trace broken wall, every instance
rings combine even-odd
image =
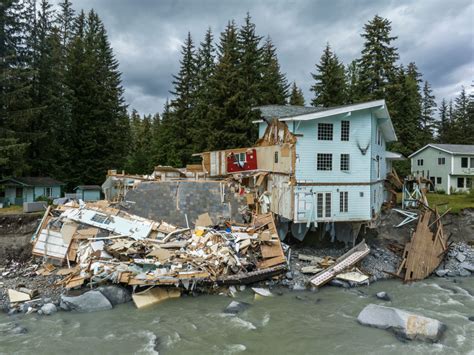
[[[209,213],[213,221],[217,221],[221,218],[227,219],[231,219],[237,222],[243,222],[239,209],[247,206],[245,195],[240,195],[231,191],[226,182],[212,181],[170,181],[168,182],[144,182],[138,185],[135,189],[128,191],[124,199],[127,207],[126,211],[136,215],[158,221],[163,221],[180,226],[186,226],[186,215],[191,226],[201,213]]]

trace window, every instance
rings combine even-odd
[[[23,189],[21,187],[17,187],[16,190],[16,198],[22,198],[23,196]]]
[[[376,158],[376,169],[377,177],[379,180],[381,175],[380,168],[380,156],[377,155]]]
[[[381,133],[379,129],[377,129],[377,143],[378,145],[382,145],[382,138]]]
[[[348,212],[348,192],[340,192],[340,212]]]
[[[278,152],[275,152],[274,155],[274,163],[278,163],[279,157],[278,156]]]
[[[438,184],[442,184],[442,178],[441,177],[437,177],[436,183]]]
[[[468,168],[468,158],[466,157],[462,157],[461,160],[461,167],[464,168]]]
[[[325,195],[326,200],[325,209],[325,217],[331,217],[331,193],[326,193]]]
[[[317,156],[317,170],[332,170],[332,154],[322,154],[318,153]]]
[[[108,216],[96,213],[90,220],[99,223],[106,224],[110,224],[110,218],[109,220]]]
[[[423,166],[423,159],[418,159],[417,162],[418,167],[419,166]]]
[[[341,141],[349,141],[350,122],[351,121],[341,121]]]
[[[445,158],[443,157],[439,157],[438,160],[438,165],[445,165]]]
[[[323,195],[322,193],[318,193],[317,196],[317,216],[318,218],[322,218],[323,216]]]
[[[244,152],[242,153],[238,153],[234,154],[235,160],[238,163],[245,163],[246,161],[246,153]]]
[[[470,167],[473,168],[474,168],[474,158],[471,157],[470,160]]]
[[[473,187],[472,182],[472,178],[466,178],[466,188],[470,188],[469,189]]]
[[[457,180],[457,187],[460,188],[464,188],[464,178],[462,177],[458,177]]]
[[[359,193],[360,197],[364,197],[364,192],[361,192]]]
[[[318,123],[318,140],[332,140],[333,138],[333,124],[329,123]]]
[[[46,187],[45,190],[45,196],[48,197],[52,197],[52,188],[50,187]]]
[[[348,154],[341,154],[340,157],[340,170],[343,171],[349,171],[350,169],[350,155]]]

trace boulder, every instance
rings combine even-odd
[[[385,291],[381,291],[381,292],[376,293],[376,297],[381,300],[387,301],[391,301],[391,299],[389,295]]]
[[[459,266],[462,268],[471,272],[474,272],[474,264],[467,262],[462,262]]]
[[[236,314],[247,309],[250,305],[249,303],[243,302],[233,301],[225,308],[224,313],[235,314]]]
[[[296,282],[292,288],[293,291],[304,291],[306,290],[306,286],[298,282],[297,283]]]
[[[467,277],[471,275],[471,272],[463,268],[463,270],[462,268],[459,272],[459,276],[463,277]]]
[[[474,316],[469,316],[468,319],[469,320],[473,322],[474,322]]]
[[[436,270],[436,272],[435,272],[438,277],[442,277],[446,276],[449,272],[451,270],[444,269],[440,269],[442,270]]]
[[[399,337],[409,340],[420,340],[432,342],[438,342],[445,331],[446,326],[438,320],[426,317],[406,311],[391,307],[380,306],[373,304],[369,304],[362,310],[357,319],[360,324],[383,329],[390,330]]]
[[[50,315],[57,312],[57,307],[52,303],[45,303],[40,309],[41,313],[45,315]]]
[[[110,302],[114,306],[124,303],[130,302],[132,299],[130,291],[123,287],[116,285],[110,285],[106,286],[101,286],[96,289],[101,292]]]
[[[61,295],[61,309],[74,310],[80,312],[92,312],[96,311],[109,310],[113,308],[111,302],[100,291],[92,290],[78,296],[72,297]]]
[[[466,255],[461,253],[459,253],[456,255],[456,259],[460,262],[461,262],[461,263],[465,261],[466,257]]]

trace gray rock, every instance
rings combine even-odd
[[[449,270],[447,274],[447,276],[452,277],[458,276],[458,273],[457,272],[453,270]]]
[[[392,331],[396,336],[409,340],[419,340],[433,342],[439,341],[445,330],[446,326],[438,320],[426,317],[392,307],[381,306],[373,304],[369,304],[362,310],[357,319],[360,324],[378,328]]]
[[[293,291],[302,291],[306,290],[306,288],[303,284],[299,283],[296,283],[292,288]]]
[[[9,331],[9,334],[14,335],[19,335],[28,333],[26,328],[19,325]]]
[[[346,288],[350,288],[350,285],[346,282],[340,280],[334,279],[329,282],[329,285],[334,286]]]
[[[471,275],[471,272],[465,269],[461,269],[459,272],[459,276],[463,277],[467,277]]]
[[[474,316],[470,316],[469,318],[468,316],[468,320],[469,320],[473,322],[474,322]]]
[[[44,315],[50,315],[57,312],[57,307],[52,303],[47,303],[41,307],[40,310]]]
[[[474,264],[467,262],[462,262],[459,266],[462,268],[467,270],[471,272],[474,272]]]
[[[247,309],[250,305],[249,303],[243,302],[233,301],[225,308],[224,313],[235,314],[236,314]]]
[[[458,253],[456,256],[456,258],[460,263],[461,261],[461,263],[465,261],[466,257],[466,255],[462,253]]]
[[[80,312],[92,312],[96,311],[109,310],[113,308],[111,303],[100,291],[92,290],[78,296],[72,297],[61,295],[61,308],[68,310],[74,310]]]
[[[387,301],[391,301],[391,299],[389,295],[385,291],[381,291],[381,292],[376,293],[376,297],[381,300]]]
[[[290,271],[288,272],[287,272],[285,276],[286,276],[287,279],[292,279],[293,277],[293,275],[291,271]]]
[[[451,270],[444,269],[440,269],[442,270],[436,270],[436,272],[435,272],[438,277],[442,277],[446,276],[449,272]]]
[[[96,289],[101,292],[110,302],[113,306],[124,303],[130,302],[132,299],[130,291],[123,287],[116,285],[110,285],[106,286],[101,286]]]

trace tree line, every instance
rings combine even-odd
[[[70,0],[63,0],[56,11],[47,0],[5,0],[0,5],[0,72],[0,173],[1,177],[17,175],[51,176],[68,183],[69,188],[81,183],[102,183],[108,168],[123,169],[130,173],[150,173],[157,164],[181,167],[198,161],[192,153],[252,145],[257,137],[257,128],[252,122],[260,117],[254,106],[273,104],[305,105],[303,92],[294,82],[290,84],[280,67],[275,46],[270,37],[259,36],[249,13],[240,27],[231,20],[216,40],[210,28],[198,44],[189,32],[181,49],[179,70],[173,77],[171,97],[160,114],[140,116],[134,109],[127,113],[120,72],[103,23],[94,11],[74,13]],[[387,102],[399,140],[390,148],[407,155],[430,141],[473,144],[473,98],[463,89],[454,102],[442,101],[438,109],[429,83],[423,80],[415,63],[400,64],[389,20],[376,16],[363,28],[364,43],[360,56],[345,67],[328,44],[315,68],[311,90],[314,96],[309,103],[314,106],[334,106],[384,98]]]

